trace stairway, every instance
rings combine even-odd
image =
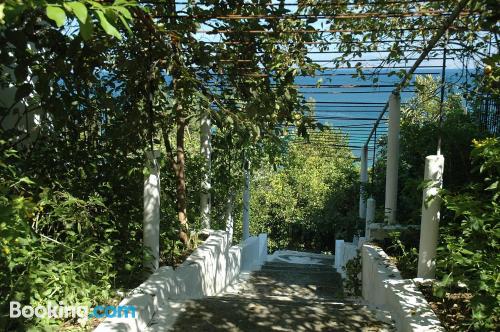
[[[393,331],[392,325],[379,321],[376,314],[365,306],[344,300],[341,276],[332,269],[333,261],[325,257],[319,264],[297,264],[278,261],[267,262],[260,270],[246,275],[229,287],[222,294],[197,300],[186,301],[179,305],[175,319],[171,317],[169,327],[165,328],[167,322],[157,321],[150,327],[149,331],[266,331]]]

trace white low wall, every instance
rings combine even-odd
[[[223,231],[212,231],[206,241],[199,247],[175,270],[169,266],[161,267],[144,282],[130,293],[125,299],[120,302],[119,306],[137,306],[136,318],[109,318],[102,322],[94,331],[98,332],[111,331],[141,331],[147,327],[158,307],[169,300],[194,299],[214,295],[221,291],[237,277],[241,271],[252,271],[260,268],[267,258],[267,234],[262,234],[249,238],[239,245],[229,247],[228,233]]]
[[[363,297],[367,302],[391,313],[392,318],[396,323],[396,327],[398,331],[417,331],[421,332],[426,331],[445,331],[440,324],[440,322],[423,296],[412,279],[402,279],[398,270],[390,261],[388,256],[381,248],[367,244],[362,245],[362,293]]]
[[[335,267],[337,272],[341,274],[342,278],[346,278],[346,273],[343,269],[348,261],[356,257],[357,255],[357,250],[361,248],[361,247],[364,242],[364,237],[357,239],[358,243],[352,242],[354,243],[345,242],[342,240],[336,240],[335,253]]]

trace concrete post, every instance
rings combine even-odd
[[[39,133],[43,110],[29,110],[35,94],[34,87],[29,95],[15,103],[15,97],[18,89],[13,83],[9,83],[8,86],[4,86],[0,87],[0,106],[10,110],[7,114],[2,114],[3,117],[0,123],[0,129],[6,130],[16,129],[20,134],[7,143],[12,143],[21,142],[14,148],[21,149],[30,147],[33,142],[35,142]],[[15,82],[17,78],[13,69],[4,67],[2,71],[7,75],[6,78]],[[29,75],[24,82],[33,86],[38,78]],[[26,46],[32,51],[36,51],[31,43]]]
[[[343,265],[344,251],[344,240],[336,240],[335,243],[335,261],[334,265],[337,271],[340,272]]]
[[[159,256],[160,212],[160,171],[157,159],[160,156],[158,151],[146,153],[148,167],[150,174],[145,177],[144,184],[143,199],[144,197],[143,208],[143,243],[144,247],[149,249],[152,256],[152,260],[145,260],[145,265],[155,270],[159,267]]]
[[[401,113],[400,108],[400,95],[392,93],[389,99],[389,125],[388,132],[387,155],[386,181],[385,202],[385,215],[389,224],[396,224],[397,202],[398,180],[399,156],[399,144],[400,122],[400,117]]]
[[[423,191],[423,195],[420,238],[418,268],[417,277],[422,278],[428,278],[433,279],[435,276],[435,259],[438,241],[438,235],[440,216],[441,199],[436,195],[442,186],[442,178],[444,167],[444,157],[441,155],[431,155],[426,157],[425,166],[424,181],[429,181],[429,183]]]
[[[365,198],[366,186],[368,182],[368,147],[364,146],[361,153],[361,157],[360,178],[360,187],[359,210],[359,218],[365,219],[366,215],[366,200]]]
[[[367,201],[366,217],[365,221],[366,221],[365,233],[365,237],[366,241],[370,241],[371,240],[370,227],[369,229],[370,224],[374,222],[375,218],[375,206],[376,202],[374,198],[370,197]]]
[[[243,241],[250,237],[249,225],[250,219],[250,165],[249,161],[245,161],[244,170],[244,180],[245,180],[243,196]]]
[[[210,229],[211,198],[210,190],[211,186],[210,176],[211,170],[211,121],[207,113],[201,118],[200,131],[200,139],[201,153],[204,158],[204,166],[201,184],[200,198],[201,216],[201,225],[203,229]]]
[[[233,211],[234,205],[234,193],[235,192],[231,191],[228,196],[228,198],[226,204],[225,217],[226,227],[226,231],[228,234],[228,240],[229,244],[232,244],[234,225]]]

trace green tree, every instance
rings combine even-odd
[[[347,148],[337,147],[344,145],[347,138],[340,132],[326,129],[322,131],[310,132],[308,138],[301,138],[292,133],[282,138],[284,142],[284,152],[281,160],[275,164],[266,163],[253,173],[251,203],[252,219],[251,228],[255,233],[264,232],[269,234],[271,250],[289,248],[306,249],[318,251],[323,250],[332,250],[335,235],[343,236],[347,226],[341,222],[345,219],[355,220],[350,204],[356,197],[352,189],[356,173],[351,152]]]
[[[442,120],[440,125],[440,108],[439,85],[438,81],[430,76],[417,76],[415,85],[417,90],[415,96],[411,98],[402,110],[400,142],[400,157],[398,217],[398,222],[405,224],[420,224],[421,193],[418,189],[423,178],[425,157],[436,153],[438,139],[441,135],[442,143],[442,153],[445,157],[444,187],[449,189],[461,187],[465,183],[471,181],[469,157],[471,149],[470,143],[472,139],[482,137],[483,135],[471,114],[466,114],[462,97],[456,92],[450,90],[444,103]],[[374,176],[374,186],[372,190],[378,203],[384,201],[386,148],[386,137],[382,137],[378,143],[380,147],[378,158],[373,172]]]

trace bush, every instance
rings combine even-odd
[[[500,309],[498,305],[499,298],[500,258],[500,193],[498,185],[500,180],[500,141],[497,137],[474,142],[474,147],[471,155],[473,168],[473,172],[480,176],[479,180],[473,182],[463,190],[455,192],[445,191],[442,194],[446,208],[453,213],[453,218],[445,220],[441,232],[441,244],[439,251],[437,271],[442,279],[435,289],[435,295],[443,297],[446,291],[465,287],[466,291],[473,295],[470,304],[472,311],[472,326],[478,330],[485,330],[494,329],[498,324]]]
[[[418,255],[418,242],[419,231],[412,229],[400,232],[392,232],[389,234],[392,244],[392,245],[387,248],[387,253],[396,258],[396,266],[401,273],[402,277],[408,279],[417,277]],[[414,235],[409,235],[411,233]]]
[[[289,249],[317,251],[333,251],[335,238],[342,238],[345,234],[350,232],[352,237],[355,225],[350,217],[354,212],[351,203],[357,199],[359,191],[353,190],[357,177],[350,151],[344,148],[338,148],[327,143],[319,144],[310,144],[304,139],[303,144],[289,144],[282,163],[273,168],[271,164],[266,164],[254,173],[252,181],[251,206],[251,233],[257,233],[264,232],[269,234],[269,251],[285,248]],[[316,132],[310,133],[311,139],[317,137],[329,137],[332,141],[341,139],[339,134],[326,130],[322,133]]]
[[[346,273],[346,278],[344,284],[345,289],[347,293],[353,296],[361,296],[362,292],[362,287],[361,274],[362,270],[360,250],[358,249],[355,257],[348,261],[343,269]]]
[[[2,254],[0,258],[0,330],[24,329],[30,326],[46,326],[58,323],[53,319],[48,318],[25,321],[20,319],[10,320],[8,316],[9,301],[17,301],[24,305],[46,305],[49,300],[54,303],[61,301],[72,304],[93,305],[100,303],[106,303],[113,294],[111,290],[116,274],[114,270],[115,255],[114,251],[116,243],[113,239],[116,227],[111,223],[110,213],[98,195],[93,195],[86,200],[78,199],[66,192],[37,188],[34,182],[27,178],[18,176],[14,165],[17,159],[16,151],[9,149],[1,149],[5,142],[0,142],[0,150],[2,154],[0,160],[0,243]]]

